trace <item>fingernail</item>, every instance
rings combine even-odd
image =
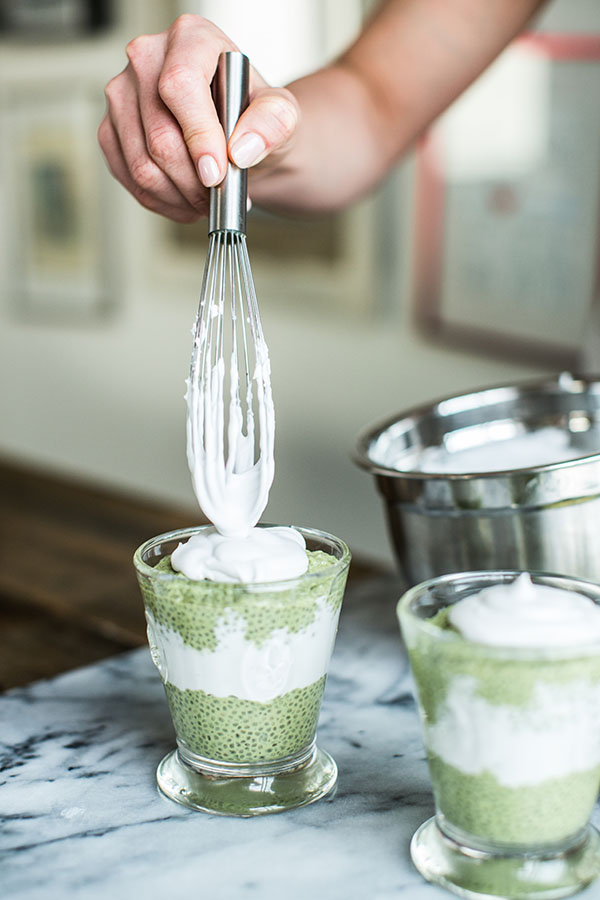
[[[205,187],[212,187],[218,183],[220,174],[218,166],[214,158],[210,155],[202,155],[198,162],[198,169],[200,178]]]
[[[256,163],[262,156],[265,153],[266,145],[262,137],[255,133],[250,133],[245,134],[235,141],[230,150],[232,159],[237,166],[241,168],[247,168]]]

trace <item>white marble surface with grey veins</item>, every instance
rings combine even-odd
[[[409,861],[409,840],[417,826],[434,811],[419,727],[394,614],[400,587],[393,578],[361,583],[347,593],[319,725],[319,743],[336,757],[340,772],[336,796],[294,811],[251,819],[237,819],[191,812],[163,798],[155,788],[154,768],[175,742],[162,686],[145,648],[6,694],[0,698],[0,896],[5,900],[132,900],[136,898],[236,900],[398,900],[440,900],[450,894],[422,880]],[[600,882],[578,895],[586,900],[600,897]]]

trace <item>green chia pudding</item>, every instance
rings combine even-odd
[[[597,796],[600,779],[600,655],[569,647],[567,651],[490,646],[465,639],[453,626],[449,618],[451,607],[444,607],[422,625],[400,607],[400,618],[417,690],[430,771],[440,824],[476,837],[482,843],[529,846],[552,844],[573,837],[586,826]]]
[[[226,764],[267,762],[300,755],[309,750],[314,739],[330,656],[335,638],[347,570],[331,569],[337,561],[328,552],[307,550],[308,573],[292,581],[258,585],[191,580],[171,568],[169,556],[163,557],[153,569],[160,577],[139,578],[145,604],[151,652],[163,681],[180,748],[196,756]]]

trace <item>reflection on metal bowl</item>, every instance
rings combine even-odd
[[[384,502],[389,531],[397,559],[409,584],[451,572],[505,568],[572,575],[600,582],[600,379],[563,374],[552,380],[492,388],[447,399],[401,413],[365,431],[359,438],[354,457],[357,464],[372,473]],[[575,459],[510,469],[499,462],[495,470],[459,473],[420,471],[418,459],[426,448],[441,447],[451,453],[479,447],[489,457],[491,442],[515,438],[547,428],[564,430]]]

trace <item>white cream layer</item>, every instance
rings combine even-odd
[[[512,582],[494,585],[462,599],[451,607],[448,615],[451,623],[467,640],[490,645],[538,648],[542,647],[573,646],[600,641],[600,606],[582,594],[532,582],[530,574],[522,573]]]
[[[458,676],[451,680],[446,701],[437,722],[423,726],[426,746],[446,763],[468,775],[492,774],[501,785],[512,788],[537,785],[549,779],[586,771],[600,764],[600,684],[582,680],[562,684],[541,682],[535,686],[531,701],[525,706],[493,705],[477,694],[477,681],[470,676]]]
[[[217,646],[214,650],[193,648],[184,642],[180,634],[156,622],[147,610],[148,637],[153,659],[163,679],[181,690],[200,690],[217,697],[233,696],[242,699],[267,702],[292,690],[309,686],[327,673],[335,639],[339,614],[322,596],[317,602],[317,609],[314,621],[307,627],[297,632],[291,632],[286,628],[276,628],[260,647],[245,639],[246,621],[231,610],[227,611],[216,627]]]

